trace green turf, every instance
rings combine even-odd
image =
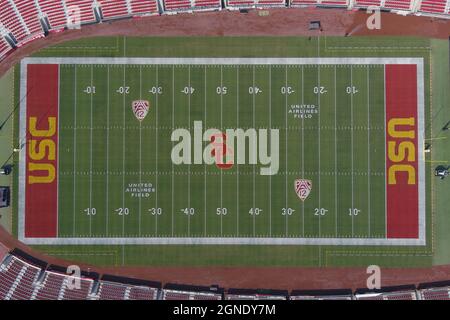
[[[242,237],[381,238],[385,236],[384,187],[384,75],[383,66],[247,66],[153,66],[61,65],[60,133],[59,236],[67,237]],[[193,121],[202,121],[204,128],[231,129],[237,128],[278,129],[280,134],[279,173],[272,176],[259,175],[260,165],[236,165],[230,170],[220,170],[214,165],[173,165],[170,156],[173,144],[170,139],[173,128],[193,128]],[[149,99],[151,108],[147,117],[140,123],[131,112],[132,100]],[[304,203],[297,196],[294,189],[294,179],[310,179],[314,185],[311,194]],[[291,107],[299,104],[316,106],[320,111],[311,118],[302,120],[288,113]],[[156,189],[143,199],[124,191],[129,185],[147,183]],[[281,94],[281,87],[292,87],[292,94]],[[150,89],[162,87],[162,94],[150,94]],[[187,86],[196,90],[191,95],[182,92]],[[260,93],[248,94],[251,87],[260,88]],[[227,88],[227,94],[217,94],[217,88]],[[352,207],[361,211],[356,215],[348,214]],[[357,93],[346,93],[349,87],[356,87]],[[296,210],[290,215],[283,214],[283,209]],[[323,87],[324,93],[313,93],[317,87]],[[87,87],[95,88],[95,93],[85,93]],[[226,215],[217,215],[217,209],[226,210]],[[127,88],[127,93],[117,93],[121,88]],[[262,211],[258,215],[252,214],[255,209]],[[317,210],[324,208],[324,214],[318,214]],[[157,209],[162,215],[152,214]],[[185,215],[188,208],[193,214]]]
[[[126,114],[125,159],[123,163],[123,110],[131,111],[131,100],[140,97],[139,69],[127,66],[125,82],[134,91],[118,100],[110,89],[111,124],[118,127],[110,130],[110,169],[120,173],[109,177],[109,202],[105,197],[105,175],[93,175],[91,188],[89,175],[77,174],[75,214],[74,225],[73,180],[73,143],[74,99],[73,66],[65,66],[63,70],[64,103],[69,104],[61,109],[60,152],[64,154],[65,175],[60,175],[61,197],[66,199],[61,206],[60,234],[66,236],[112,236],[163,235],[172,233],[172,211],[174,211],[174,234],[178,236],[190,233],[196,236],[204,235],[204,166],[192,166],[191,171],[200,175],[191,175],[191,201],[187,197],[187,168],[174,168],[185,173],[176,176],[174,203],[172,208],[171,177],[158,176],[158,205],[155,196],[141,202],[141,216],[139,220],[139,201],[123,198],[123,188],[113,187],[123,184],[122,170],[134,173],[140,165],[139,157],[149,175],[130,174],[125,176],[125,181],[156,180],[155,171],[171,171],[170,159],[156,158],[156,141],[159,155],[170,153],[169,130],[155,127],[157,109],[159,126],[171,127],[171,69],[160,68],[158,81],[170,90],[157,97],[147,96],[152,105],[150,114],[139,129],[139,124],[130,112]],[[314,191],[318,186],[318,116],[303,131],[305,141],[304,162],[301,161],[301,135],[288,134],[289,156],[285,157],[285,147],[281,143],[280,175],[272,177],[272,197],[267,189],[268,177],[255,176],[255,200],[264,212],[253,221],[251,215],[237,217],[235,206],[253,207],[252,167],[240,166],[240,193],[235,188],[237,181],[236,169],[224,173],[221,180],[217,168],[207,167],[207,210],[212,213],[207,218],[207,234],[236,236],[238,222],[240,235],[267,234],[282,237],[286,235],[286,217],[281,215],[280,209],[286,206],[286,190],[292,190],[288,195],[288,206],[298,208],[288,220],[287,236],[324,237],[336,235],[336,217],[338,217],[337,235],[353,237],[384,237],[384,214],[378,208],[384,201],[377,185],[383,183],[385,177],[374,175],[371,184],[371,220],[363,212],[352,222],[345,214],[352,202],[350,189],[352,177],[338,174],[339,192],[336,202],[334,195],[334,175],[320,175],[321,194],[313,192],[305,203],[305,220],[303,224],[303,211],[289,179],[300,176],[282,175],[288,159],[288,171],[300,171],[303,163],[313,182]],[[165,246],[157,245],[103,246],[36,246],[36,248],[68,259],[104,265],[223,265],[348,266],[379,264],[383,266],[427,266],[432,264],[430,209],[427,213],[427,247],[261,246]],[[426,39],[406,38],[262,38],[116,38],[85,39],[59,45],[57,49],[44,49],[35,56],[197,57],[214,56],[241,57],[387,57],[392,56],[425,57],[425,83],[429,83],[430,41]],[[235,67],[224,67],[223,80],[232,91],[222,98],[213,92],[220,82],[220,69],[208,66],[206,83],[208,107],[206,117],[204,113],[204,81],[202,70],[191,70],[191,83],[199,90],[191,98],[191,112],[186,108],[187,96],[176,94],[176,125],[186,127],[195,119],[206,121],[208,126],[236,127],[238,114],[240,127],[253,126],[252,96],[244,93],[253,79],[250,70],[240,70],[240,91],[237,95]],[[78,103],[77,118],[78,126],[90,126],[91,100],[93,104],[93,124],[99,128],[92,131],[93,171],[105,171],[106,162],[106,132],[101,127],[106,126],[105,105],[107,86],[106,66],[96,66],[92,72],[97,92],[92,97],[76,90]],[[335,90],[339,110],[336,114],[339,126],[350,126],[350,97],[343,92],[350,79],[348,67],[339,68],[338,82],[334,85],[333,68],[322,67],[320,80],[329,88],[329,93],[322,96],[320,126],[333,126],[335,113],[324,106],[333,107]],[[354,135],[354,153],[350,149],[350,130],[342,129],[338,136],[338,172],[351,171],[351,158],[353,154],[354,172],[368,172],[367,130],[361,129]],[[255,112],[255,126],[269,126],[267,93],[271,92],[272,107],[285,103],[286,98],[276,89],[285,82],[285,70],[273,67],[272,88],[255,97],[255,107],[267,112]],[[367,126],[367,67],[354,67],[353,81],[362,89],[353,97],[355,126]],[[318,96],[310,92],[312,83],[317,83],[318,67],[305,68],[305,81],[301,81],[294,67],[287,69],[288,81],[296,87],[306,86],[303,96],[299,90],[287,97],[289,104],[302,98],[317,104]],[[77,136],[76,168],[81,172],[90,171],[90,129],[78,129]],[[334,171],[334,130],[322,129],[321,134],[321,152],[320,170]],[[367,190],[368,175],[354,175],[354,206],[368,212]],[[373,66],[370,84],[370,108],[380,108],[382,79],[379,68]],[[378,161],[377,144],[383,149],[383,141],[376,136],[376,129],[371,129],[371,171],[377,172],[377,166],[384,166]],[[77,84],[80,89],[91,84],[91,67],[77,67]],[[109,89],[123,85],[123,67],[111,67]],[[145,67],[143,73],[142,92],[157,80],[155,67]],[[175,86],[184,87],[189,79],[187,66],[175,68]],[[271,127],[286,128],[285,113],[272,109]],[[268,68],[257,68],[255,79],[261,87],[268,88]],[[156,218],[142,208],[163,207],[156,231]],[[178,209],[185,207],[200,208],[189,221]],[[310,213],[316,207],[330,208],[326,216],[319,219]],[[374,112],[369,117],[373,128],[383,121],[382,114]],[[126,217],[115,214],[114,209],[125,206],[132,212]],[[98,209],[95,217],[85,215],[82,211],[93,204]],[[226,206],[229,210],[226,217],[214,216],[216,208]],[[437,69],[433,76],[441,80],[444,71]],[[426,107],[428,120],[429,91],[426,85]],[[299,122],[288,118],[288,126],[299,126]],[[137,148],[141,132],[145,148]],[[285,141],[286,133],[284,129],[280,131],[280,141]],[[235,110],[238,95],[240,99],[240,111]],[[272,223],[268,223],[267,212],[272,212]],[[111,213],[106,224],[106,212]],[[218,194],[222,186],[226,191]]]

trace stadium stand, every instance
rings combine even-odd
[[[103,19],[114,19],[130,15],[128,4],[126,0],[103,0],[105,1],[100,1],[100,6],[102,13]]]
[[[418,299],[416,290],[414,286],[401,286],[397,287],[388,287],[381,289],[383,290],[370,291],[366,289],[362,289],[356,290],[355,295],[356,300],[416,300]]]
[[[340,289],[338,290],[295,290],[291,292],[290,296],[290,300],[352,300],[352,295],[353,295],[351,290]]]
[[[194,7],[199,8],[208,8],[217,9],[221,9],[221,1],[219,0],[195,0],[194,3]]]
[[[192,4],[190,0],[165,0],[164,3],[165,10],[170,11],[174,11],[191,10]]]
[[[421,284],[417,287],[411,286],[389,287],[374,291],[359,289],[353,293],[350,289],[330,290],[294,290],[290,294],[286,291],[282,290],[242,289],[229,289],[225,292],[217,286],[207,287],[173,284],[166,284],[162,290],[161,283],[137,279],[108,275],[99,276],[96,272],[81,272],[81,277],[72,277],[63,272],[66,268],[52,265],[48,266],[46,262],[35,258],[18,249],[14,250],[6,254],[0,262],[0,300],[221,300],[225,296],[225,300],[288,300],[351,300],[450,300],[450,281],[437,283]],[[80,289],[69,289],[70,285],[75,279],[80,281]]]
[[[424,12],[431,13],[443,14],[448,13],[447,2],[447,0],[424,0],[423,2],[422,0],[420,7],[420,11]]]
[[[24,40],[30,33],[26,28],[21,18],[19,18],[18,14],[8,0],[0,0],[0,22],[5,28],[13,37],[16,42],[20,42]]]
[[[85,24],[94,23],[98,21],[94,13],[94,5],[92,0],[65,0],[66,8],[66,13],[69,22],[70,21],[73,23],[78,22],[81,24]]]
[[[171,284],[167,284],[162,291],[162,300],[222,300],[223,290],[215,286],[211,287],[191,286],[187,285]]]
[[[381,0],[356,0],[354,5],[356,6],[354,7],[367,7],[371,6],[380,7],[381,5]]]
[[[222,299],[221,295],[211,293],[211,294],[208,293],[190,292],[171,290],[167,289],[163,289],[162,299],[165,300],[220,300]]]
[[[35,6],[34,2],[30,4],[30,0],[14,0],[14,3],[18,12],[23,19],[25,24],[27,27],[31,35],[43,34],[43,30],[40,21],[39,17],[39,13],[36,6]]]
[[[158,297],[158,289],[154,288],[144,287],[132,286],[134,287],[128,287],[130,288],[129,293],[129,299],[132,300],[156,300]]]
[[[245,8],[258,8],[277,7],[282,7],[286,6],[286,4],[284,0],[227,0],[227,7],[236,9]]]
[[[41,13],[41,17],[47,22],[49,29],[54,31],[62,29],[67,26],[67,21],[66,12],[61,1],[57,0],[38,0],[36,2]]]
[[[100,285],[99,291],[98,295],[101,300],[122,300],[126,298],[126,293],[129,294],[129,292],[127,286],[121,284],[117,284],[108,282],[102,282]]]
[[[384,5],[385,8],[399,10],[408,11],[410,10],[412,5],[412,1],[410,0],[386,0],[385,4]]]
[[[229,289],[225,297],[226,300],[287,300],[288,292],[283,290],[276,290],[254,289]]]
[[[160,2],[156,0],[20,0],[0,0],[0,55],[0,61],[14,49],[39,37],[43,37],[49,32],[60,31],[77,22],[81,25],[96,23],[102,19],[109,20],[146,15],[157,15],[165,13],[173,13],[186,11],[221,10],[222,8],[233,9],[265,8],[290,6],[295,7],[306,7],[310,6],[319,7],[327,6],[334,7],[342,7],[350,9],[356,8],[377,7],[386,11],[401,11],[409,14],[426,15],[450,19],[450,0],[425,0],[421,1],[405,0],[290,0],[227,0],[222,4],[222,0],[164,0]],[[75,16],[79,12],[79,22]]]
[[[421,300],[450,300],[450,287],[446,287],[444,288],[432,288],[419,290],[419,293]]]
[[[131,13],[134,15],[143,15],[154,14],[158,14],[158,6],[156,0],[129,0]]]

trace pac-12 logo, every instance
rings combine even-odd
[[[300,200],[305,201],[305,200],[309,195],[311,191],[312,187],[312,181],[310,180],[302,179],[298,179],[294,181],[295,191]]]
[[[137,100],[132,102],[132,110],[135,116],[139,121],[143,121],[146,117],[148,115],[149,109],[150,106],[149,101],[143,100]]]
[[[393,185],[397,184],[397,173],[404,172],[407,174],[407,184],[412,185],[416,184],[416,170],[413,165],[416,160],[416,147],[414,142],[415,136],[415,118],[411,117],[412,118],[393,118],[389,120],[387,129],[388,133],[388,158],[394,164],[389,164],[388,171],[388,184]]]
[[[31,138],[28,142],[28,153],[29,157],[28,168],[28,184],[43,183],[52,183],[55,179],[56,175],[55,171],[56,149],[55,137],[56,133],[57,125],[56,117],[48,117],[48,129],[37,129],[37,124],[38,122],[37,117],[29,117],[29,133]],[[41,174],[36,175],[37,171]]]

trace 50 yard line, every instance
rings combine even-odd
[[[221,92],[220,98],[220,110],[221,126],[220,131],[221,129],[223,133],[223,92]],[[220,170],[220,175],[221,195],[220,202],[221,210],[223,210],[223,170]],[[222,64],[220,68],[221,72],[220,76],[221,86],[221,91],[223,90],[223,66]],[[223,212],[221,212],[220,216],[221,232],[220,230],[222,236],[223,234]],[[222,161],[223,159],[223,154],[222,156]]]

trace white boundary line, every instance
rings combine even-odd
[[[18,219],[19,223],[18,230],[19,240],[26,244],[43,245],[113,244],[184,244],[188,245],[197,244],[241,244],[256,245],[260,244],[283,245],[385,245],[391,246],[396,245],[412,246],[426,244],[425,233],[425,180],[424,153],[419,151],[419,239],[342,238],[266,238],[262,237],[236,238],[180,238],[176,237],[162,238],[25,238],[24,232],[25,206],[25,153],[21,151],[19,167],[19,210]],[[345,64],[349,65],[364,64],[416,64],[418,85],[418,102],[418,139],[423,151],[424,137],[424,94],[423,90],[424,78],[423,58],[24,58],[21,63],[21,78],[20,83],[21,95],[26,92],[27,64],[85,64],[156,64],[163,65],[184,64],[197,65],[214,64],[255,65],[288,64],[310,65]],[[20,115],[20,136],[26,137],[26,97],[21,96]]]
[[[210,237],[206,238],[186,237],[170,237],[166,238],[153,238],[26,238],[25,244],[42,245],[135,245],[144,245],[148,244],[157,245],[194,245],[198,244],[209,245],[329,245],[333,246],[338,245],[364,245],[403,246],[410,246],[425,245],[424,241],[417,239],[403,239],[357,238],[281,238],[251,237],[247,238],[241,237],[237,238],[225,237]]]
[[[419,64],[423,63],[423,58],[386,57],[360,58],[356,57],[352,58],[103,58],[92,58],[88,57],[78,58],[69,58],[57,57],[53,58],[35,57],[30,57],[22,60],[22,65],[33,64],[81,64],[85,65],[90,64],[125,64],[146,65],[150,64],[165,65],[178,65],[182,64],[197,65],[205,65],[209,64],[224,65],[270,65],[274,64],[285,65],[297,64],[302,65],[319,65],[342,64],[350,65],[371,64]]]

